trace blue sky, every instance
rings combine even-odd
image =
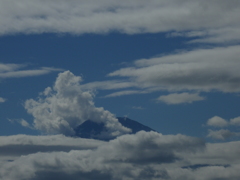
[[[4,138],[17,146],[26,140],[36,137],[49,139],[53,136],[59,143],[50,146],[61,146],[70,139],[64,136],[63,141],[58,140],[62,135],[70,135],[73,128],[90,118],[97,122],[106,122],[110,132],[120,135],[126,134],[128,130],[116,123],[114,118],[126,116],[152,128],[167,136],[175,143],[177,138],[183,140],[186,145],[201,146],[200,142],[193,145],[191,138],[201,138],[207,143],[208,153],[200,156],[208,158],[217,146],[225,148],[230,147],[239,147],[240,127],[240,38],[240,28],[239,17],[240,3],[234,0],[226,1],[179,0],[163,1],[120,1],[111,0],[57,1],[24,0],[12,1],[0,0],[0,135],[4,143]],[[89,149],[100,147],[91,157],[103,153],[105,144],[95,141],[88,147],[85,141],[81,140]],[[190,164],[232,164],[226,161],[204,162],[194,156]],[[141,145],[140,139],[145,134],[140,134],[131,138]],[[7,175],[0,171],[0,176],[14,180],[15,176]],[[39,139],[36,145],[41,146],[45,139]],[[152,133],[150,136],[157,139],[158,135]],[[117,145],[109,143],[106,147],[111,147]],[[185,177],[197,177],[194,173]],[[212,179],[211,175],[206,175],[205,179]],[[172,179],[177,178],[177,174],[172,174]],[[176,134],[186,135],[188,137],[180,137]],[[67,148],[71,149],[73,145],[67,144]],[[15,155],[8,156],[15,161]],[[19,162],[25,159],[16,160],[16,167]],[[22,139],[15,142],[15,137]],[[123,137],[122,141],[129,142]],[[113,174],[110,179],[115,179]],[[31,176],[25,178],[31,180]],[[220,153],[219,157],[225,155]]]
[[[18,133],[26,133],[35,134],[40,132],[22,127],[18,124],[9,122],[9,119],[26,119],[30,124],[33,120],[33,117],[29,116],[24,108],[24,101],[31,98],[37,98],[39,94],[48,86],[52,86],[59,72],[69,70],[77,76],[81,76],[83,80],[82,84],[85,84],[98,81],[101,82],[109,80],[122,79],[106,76],[110,73],[121,68],[131,67],[134,62],[139,59],[147,59],[174,54],[179,51],[192,51],[199,49],[198,45],[192,45],[186,44],[189,38],[167,38],[167,33],[162,33],[129,35],[118,33],[112,33],[108,34],[100,34],[83,35],[79,36],[66,34],[59,36],[58,34],[16,35],[9,35],[1,37],[2,46],[1,51],[2,63],[7,64],[12,63],[26,66],[19,70],[34,70],[44,67],[56,68],[58,70],[41,75],[24,77],[10,77],[1,79],[2,88],[1,95],[6,101],[1,103],[2,119],[1,131],[2,135],[8,135]],[[161,96],[176,93],[191,92],[182,90],[170,92],[164,89],[142,94],[136,94],[124,95],[113,97],[103,97],[115,92],[133,90],[138,90],[138,88],[131,87],[127,88],[110,90],[104,90],[96,88],[90,89],[95,91],[95,96],[94,100],[96,106],[103,107],[118,116],[127,116],[166,134],[171,133],[181,133],[196,136],[205,137],[207,127],[202,127],[210,118],[217,115],[226,119],[231,119],[238,116],[239,99],[238,92],[230,93],[226,93],[214,90],[209,92],[193,91],[192,92],[201,94],[204,99],[189,103],[185,102],[177,104],[169,104],[162,102],[157,102],[157,98]],[[202,45],[204,49],[208,49],[213,48],[217,45]]]
[[[33,117],[29,116],[24,107],[24,102],[28,99],[37,97],[47,86],[52,86],[59,73],[68,70],[77,76],[81,76],[83,80],[82,84],[111,81],[107,84],[117,84],[113,81],[120,80],[126,82],[132,82],[127,78],[122,78],[121,75],[112,77],[108,74],[121,69],[135,67],[134,62],[144,59],[150,62],[153,58],[157,61],[166,58],[172,59],[176,64],[191,53],[196,55],[197,61],[206,61],[204,66],[208,66],[206,58],[214,58],[218,61],[218,52],[230,49],[235,53],[232,58],[236,58],[237,52],[239,48],[236,44],[214,43],[188,43],[200,37],[170,37],[171,31],[151,33],[148,32],[144,33],[128,34],[120,32],[110,32],[102,34],[96,33],[83,33],[78,35],[70,33],[52,33],[51,32],[25,34],[22,31],[14,34],[5,34],[1,36],[1,63],[4,65],[14,64],[22,67],[11,72],[20,71],[19,75],[11,77],[1,77],[1,97],[6,100],[1,104],[1,134],[6,135],[22,133],[38,134],[42,132],[28,129],[8,120],[15,120],[24,119],[31,124],[33,121]],[[155,86],[156,90],[150,90],[150,88],[131,85],[128,87],[103,89],[102,87],[92,86],[87,89],[94,92],[95,96],[94,101],[97,107],[103,107],[117,116],[127,116],[166,134],[170,133],[181,133],[205,138],[209,127],[203,126],[211,118],[215,116],[219,116],[227,120],[232,119],[239,116],[238,109],[240,101],[239,102],[238,90],[224,90],[224,87],[216,88],[218,81],[221,81],[221,72],[216,70],[222,67],[214,67],[214,65],[205,71],[199,67],[199,74],[193,80],[199,87],[172,89],[171,84],[166,85],[166,88],[160,88],[161,82]],[[181,94],[182,92],[195,95],[189,98],[198,98],[189,101],[185,100],[176,104],[156,100],[161,96],[166,96],[172,94]],[[54,69],[35,75],[33,71],[28,75],[21,76],[22,70],[31,70],[36,71],[44,67],[52,68]],[[201,82],[217,76],[216,83],[213,87],[201,87]],[[132,93],[106,97],[111,94],[124,91]],[[175,79],[180,76],[178,71],[170,70],[166,73],[175,73]],[[200,77],[208,71],[217,71],[205,77]],[[184,66],[177,65],[184,71],[188,71],[187,67],[190,63]],[[162,76],[161,69],[156,66],[157,73]],[[228,88],[224,81],[229,81],[224,79],[222,84]],[[227,64],[227,59],[220,60]],[[229,58],[230,54],[223,58]],[[189,61],[195,61],[190,57]],[[150,80],[142,80],[147,83]],[[235,68],[238,69],[238,62]],[[201,52],[204,59],[201,58]],[[238,80],[235,84],[238,86]]]

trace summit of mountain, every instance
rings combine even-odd
[[[105,126],[104,123],[99,123],[89,120],[88,120],[83,123],[75,128],[75,136],[78,137],[91,139],[106,140],[110,140],[116,138],[114,137],[110,137],[106,135],[107,131]],[[155,130],[136,121],[128,118],[126,117],[117,117],[118,121],[125,127],[126,127],[132,130],[133,131],[129,134],[134,134],[138,132],[143,130],[148,132],[151,131],[155,131]]]

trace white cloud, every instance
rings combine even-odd
[[[207,136],[208,137],[213,139],[224,140],[225,140],[234,136],[240,136],[240,133],[232,132],[229,130],[225,129],[221,129],[216,131],[212,130],[209,130],[209,132]]]
[[[111,90],[118,89],[127,88],[131,87],[136,86],[133,82],[127,81],[112,80],[110,81],[103,81],[99,82],[101,81],[92,82],[84,84],[82,84],[82,88],[85,89],[94,89]]]
[[[124,91],[120,91],[109,94],[104,97],[116,97],[126,95],[141,94],[147,93],[147,92],[136,90],[122,90]]]
[[[2,103],[6,101],[6,99],[1,97],[0,98],[0,103]]]
[[[164,135],[154,132],[147,132],[141,131],[136,134],[130,135],[124,135],[112,141],[106,142],[77,138],[68,138],[62,135],[52,136],[31,136],[21,135],[0,137],[0,156],[6,154],[13,157],[9,163],[7,160],[0,162],[0,178],[6,180],[35,180],[46,179],[44,180],[57,179],[61,180],[66,179],[78,180],[80,176],[82,179],[93,180],[97,179],[114,180],[126,179],[131,180],[155,180],[159,179],[184,180],[196,179],[203,180],[221,179],[225,180],[229,179],[238,180],[240,177],[239,169],[240,159],[239,147],[240,141],[221,143],[209,143],[205,144],[201,139],[180,135]]]
[[[23,64],[6,64],[0,63],[0,73],[7,72],[9,72],[10,70],[10,72],[18,69],[27,66]]]
[[[206,99],[203,97],[199,96],[199,94],[197,93],[192,94],[188,93],[174,93],[172,94],[160,96],[161,97],[157,98],[157,101],[159,101],[163,102],[167,104],[176,104],[187,103],[191,103],[195,101],[200,101]]]
[[[240,118],[238,117],[234,118],[229,121],[222,118],[218,116],[214,116],[207,121],[207,125],[210,126],[217,128],[220,128],[230,126],[230,125],[235,126],[239,126],[240,124]],[[214,130],[210,130],[209,128],[208,132],[209,130],[207,137],[214,139],[223,140],[225,140],[232,137],[236,136],[240,136],[240,132],[232,132],[232,130],[226,129]]]
[[[38,100],[30,99],[25,102],[25,108],[27,109],[28,113],[32,114],[34,118],[34,122],[33,126],[37,129],[42,131],[46,133],[60,133],[68,135],[74,134],[74,128],[81,124],[85,121],[89,119],[96,122],[103,122],[107,128],[108,132],[104,132],[111,136],[117,136],[125,133],[129,133],[131,131],[129,129],[122,126],[118,121],[113,114],[106,110],[101,107],[95,107],[93,100],[94,95],[89,91],[83,91],[79,83],[82,81],[81,77],[73,75],[69,70],[59,74],[53,87],[53,88],[47,87]]]
[[[220,127],[224,127],[228,126],[229,122],[224,119],[218,116],[215,116],[211,118],[207,121],[207,125],[209,126]]]
[[[232,119],[231,118],[230,123],[231,125],[235,125],[240,126],[240,117],[237,117]]]
[[[19,123],[21,126],[26,127],[32,129],[34,128],[25,120],[23,119],[7,119],[12,123],[16,122]]]
[[[181,91],[187,90],[206,91],[216,90],[224,92],[240,92],[240,63],[239,59],[240,55],[240,46],[229,46],[231,47],[226,47],[207,49],[200,49],[172,54],[150,59],[143,59],[135,61],[135,66],[120,69],[109,74],[109,76],[116,76],[125,78],[129,81],[136,85],[137,84],[139,88],[152,88],[156,90]]]
[[[182,32],[189,31],[209,31],[208,36],[203,37],[204,41],[222,42],[239,40],[239,26],[240,28],[239,17],[240,5],[238,1],[232,0],[227,2],[223,0],[216,1],[198,0],[172,0],[168,1],[160,0],[156,1],[154,0],[144,1],[134,0],[130,2],[126,0],[119,1],[105,0],[100,1],[98,0],[69,1],[59,0],[57,3],[53,0],[44,1],[38,0],[21,0],[17,1],[11,0],[0,0],[0,15],[1,19],[0,34],[27,33],[41,33],[45,32],[82,34],[83,33],[105,33],[113,31],[118,31],[129,34],[150,32],[151,33],[171,31],[178,31]],[[225,30],[227,26],[231,30]],[[226,36],[224,32],[228,33]]]
[[[37,76],[46,74],[50,73],[54,71],[63,71],[63,69],[55,68],[46,67],[42,67],[38,69],[34,69],[18,70],[25,67],[27,67],[27,65],[25,64],[6,64],[0,63],[0,79],[3,78],[20,78],[24,77]]]
[[[185,37],[194,38],[194,40],[191,40],[187,43],[212,43],[217,44],[222,43],[226,44],[233,43],[239,43],[240,41],[240,40],[235,37],[240,35],[240,32],[239,27],[223,27],[219,29],[208,29],[195,31],[177,32],[170,33],[166,36],[169,37],[176,37],[181,36]]]

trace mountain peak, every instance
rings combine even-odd
[[[106,140],[110,140],[116,138],[114,137],[109,137],[107,134],[107,130],[104,124],[105,123],[100,123],[94,122],[90,120],[88,120],[83,123],[75,128],[75,136],[83,138],[93,139]],[[142,124],[134,120],[130,119],[126,117],[117,117],[118,121],[124,126],[132,130],[131,134],[134,134],[142,130],[145,131],[149,132],[150,131],[156,131],[149,127]]]

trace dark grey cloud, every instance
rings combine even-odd
[[[181,158],[176,155],[176,152],[194,152],[204,147],[204,142],[200,139],[186,136],[182,135],[166,135],[164,136],[156,132],[152,132],[148,133],[141,131],[134,136],[128,135],[122,136],[105,146],[100,147],[98,151],[104,152],[108,152],[106,159],[110,158],[112,160],[117,161],[146,164],[151,163],[170,163],[175,161]]]
[[[8,180],[8,179],[15,180],[37,180],[42,178],[47,179],[54,179],[58,178],[63,179],[79,179],[80,176],[83,179],[91,180],[97,177],[100,179],[111,179],[115,180],[126,179],[139,179],[143,180],[160,178],[167,179],[170,177],[168,170],[164,166],[173,164],[177,161],[182,161],[182,153],[189,153],[194,154],[204,149],[205,145],[203,141],[199,139],[182,135],[163,135],[156,132],[148,132],[140,131],[139,133],[131,135],[124,135],[114,140],[107,142],[103,142],[99,145],[100,141],[96,141],[98,147],[80,150],[75,147],[75,150],[67,151],[70,149],[66,149],[57,146],[51,145],[50,140],[48,143],[49,148],[41,149],[42,146],[27,145],[31,150],[24,154],[24,156],[20,156],[12,161],[0,163],[0,178]],[[21,150],[23,145],[19,143],[18,145],[15,145],[15,151]],[[40,148],[39,151],[44,150],[53,151],[51,152],[37,152],[35,148]],[[12,149],[8,155],[13,154],[19,154]],[[64,148],[72,148],[72,146],[67,146]],[[86,143],[85,140],[78,139],[82,141]],[[78,140],[74,139],[72,140],[76,142]],[[52,139],[50,135],[48,139]],[[56,142],[52,141],[53,145]],[[62,151],[67,150],[66,153]],[[88,147],[83,145],[82,147]]]
[[[224,180],[231,179],[236,180],[240,178],[239,167],[240,151],[239,149],[240,141],[221,143],[209,143],[205,144],[201,139],[182,135],[163,135],[156,132],[146,132],[142,131],[136,134],[121,136],[114,140],[106,142],[83,139],[69,138],[60,135],[54,136],[42,136],[38,137],[18,135],[19,136],[1,137],[0,139],[2,146],[7,147],[10,143],[15,144],[15,152],[12,148],[12,155],[16,155],[18,150],[25,145],[30,148],[31,145],[41,149],[44,143],[49,147],[48,152],[34,152],[28,151],[30,154],[25,153],[24,156],[15,157],[12,161],[0,161],[0,178],[6,180],[14,180],[67,179],[78,180],[79,178],[87,180],[99,179],[110,180],[120,180],[124,179],[133,180],[155,180],[159,179],[168,180],[190,180],[194,179],[205,180],[209,180],[222,178]],[[57,146],[67,144],[66,149]],[[75,143],[79,147],[74,147]],[[68,151],[71,147],[72,150]]]
[[[18,135],[14,135],[12,136],[0,136],[0,161],[1,159],[8,160],[15,159],[23,155],[33,154],[39,152],[57,152],[59,151],[68,152],[72,150],[76,150],[95,149],[100,145],[106,143],[101,141],[89,139],[74,138],[68,137],[62,135],[42,136],[38,136]]]

